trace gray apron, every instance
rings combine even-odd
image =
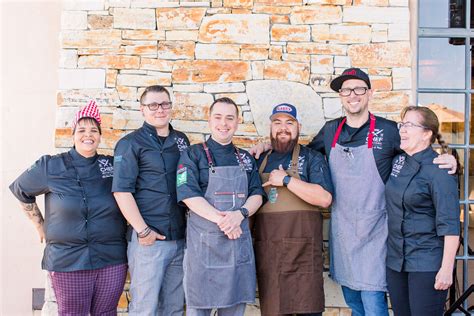
[[[367,145],[346,148],[336,143],[346,119],[341,122],[333,139],[329,162],[331,174],[335,189],[335,197],[332,207],[330,233],[330,269],[332,279],[338,283],[354,290],[375,291],[386,291],[385,263],[386,259],[386,244],[388,232],[386,206],[384,191],[384,184],[377,169],[372,149],[373,137],[373,132],[375,128],[375,117],[370,113],[370,126]]]
[[[255,302],[256,286],[256,279],[255,262],[248,220],[244,219],[241,224],[242,234],[237,240],[231,240],[221,231],[217,225],[190,211],[187,226],[187,252],[185,258],[185,280],[186,302],[188,307],[197,309],[218,308],[223,308],[242,303],[251,303]],[[237,147],[235,148],[239,161],[239,166],[214,167],[208,146],[203,143],[209,165],[209,181],[205,195],[205,199],[218,210],[225,211],[238,211],[248,198],[248,186],[247,175]]]

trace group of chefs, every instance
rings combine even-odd
[[[239,108],[231,98],[217,98],[209,108],[210,137],[203,143],[191,145],[185,134],[173,129],[170,123],[173,108],[169,92],[162,86],[147,86],[140,99],[140,109],[144,118],[143,126],[122,138],[116,145],[114,157],[98,154],[101,135],[101,119],[96,103],[92,102],[78,112],[73,121],[73,148],[66,153],[42,157],[11,184],[10,188],[46,244],[42,266],[49,273],[57,299],[59,315],[116,315],[116,307],[125,281],[127,266],[131,277],[129,315],[183,315],[186,304],[186,315],[210,315],[215,309],[219,315],[244,315],[246,304],[255,302],[257,284],[262,315],[322,315],[324,306],[321,210],[331,207],[330,238],[330,277],[341,286],[345,301],[355,316],[388,315],[387,290],[390,296],[395,315],[442,315],[448,288],[451,284],[460,226],[457,179],[454,174],[457,163],[452,155],[438,155],[430,146],[437,140],[445,150],[436,115],[427,108],[410,107],[403,110],[399,124],[368,112],[368,105],[373,93],[369,76],[359,68],[349,68],[331,82],[331,88],[338,93],[346,116],[327,122],[306,147],[298,143],[301,127],[297,107],[286,103],[276,105],[269,114],[270,143],[260,143],[247,152],[233,144],[240,118]],[[45,219],[36,203],[35,196],[45,194]]]

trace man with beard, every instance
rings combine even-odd
[[[297,110],[292,104],[280,104],[275,107],[270,117],[271,123],[270,137],[273,150],[266,152],[259,161],[259,172],[269,200],[258,212],[256,216],[254,230],[257,266],[257,274],[262,315],[280,315],[297,313],[299,315],[321,315],[324,309],[322,241],[322,216],[319,207],[327,208],[332,202],[332,185],[327,164],[322,154],[298,144],[300,125],[297,119]]]

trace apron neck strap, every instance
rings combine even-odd
[[[375,117],[371,112],[369,116],[370,123],[368,136],[367,147],[372,149],[373,145],[373,136],[375,128],[376,117],[375,119]],[[333,148],[335,147],[341,133],[343,127],[346,122],[346,117],[344,117],[344,118],[339,125],[334,136],[331,146]]]
[[[296,144],[293,150],[292,155],[291,166],[290,168],[293,173],[294,174],[298,174],[298,166],[300,149],[300,145],[298,144]]]
[[[214,165],[209,147],[207,146],[206,142],[203,142],[202,144],[205,151],[208,162],[208,165],[212,172],[214,172]],[[244,168],[244,164],[238,148],[234,145],[233,145],[239,164],[239,165],[242,169]]]
[[[272,148],[265,156],[259,169],[259,174],[263,174],[263,173],[268,161],[268,157],[271,155],[272,151]]]

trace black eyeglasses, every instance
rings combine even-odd
[[[352,89],[350,88],[343,88],[339,89],[339,95],[345,97],[350,96],[350,95],[353,91],[355,95],[360,96],[366,94],[366,93],[368,89],[367,87],[356,87]]]
[[[164,102],[160,103],[152,102],[154,103],[146,104],[141,104],[148,107],[150,111],[156,111],[160,107],[164,110],[168,110],[172,108],[172,102]]]
[[[397,126],[399,130],[403,127],[408,128],[418,127],[421,128],[426,129],[426,127],[421,125],[410,122],[399,122],[398,121]]]

